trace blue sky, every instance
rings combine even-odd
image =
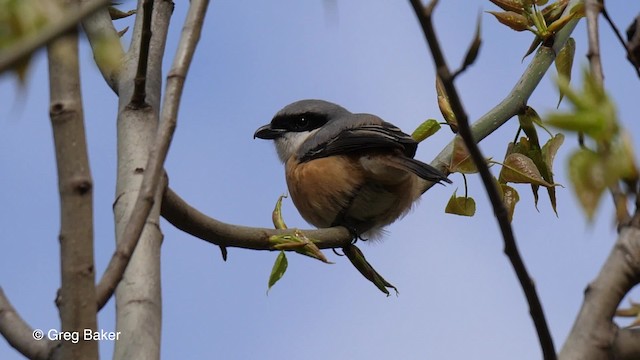
[[[180,232],[163,221],[162,278],[163,314],[163,358],[279,359],[284,358],[324,359],[445,358],[540,359],[539,347],[522,292],[502,248],[502,240],[478,177],[470,176],[470,192],[479,203],[476,217],[466,218],[443,214],[444,205],[455,189],[464,190],[460,175],[452,175],[453,185],[433,187],[408,216],[389,227],[384,242],[360,245],[370,262],[401,291],[399,296],[384,297],[344,259],[327,252],[333,266],[291,253],[288,273],[266,296],[266,283],[276,253],[230,249],[228,262],[222,262],[218,248]],[[176,134],[166,165],[172,188],[201,211],[226,222],[271,228],[271,211],[278,196],[286,191],[283,170],[270,143],[251,139],[254,131],[287,103],[308,97],[334,101],[353,111],[376,114],[409,132],[426,118],[441,118],[436,102],[433,68],[423,37],[408,2],[372,1],[326,1],[288,1],[269,2],[215,1],[210,5],[200,45],[187,80]],[[26,88],[20,89],[9,75],[0,78],[0,165],[3,169],[0,222],[5,246],[0,253],[0,284],[20,313],[35,329],[59,328],[59,318],[53,301],[59,284],[59,208],[55,162],[48,112],[47,68],[43,51],[35,57]],[[513,225],[526,264],[534,278],[557,346],[561,347],[580,305],[584,287],[595,276],[616,237],[611,203],[606,196],[593,223],[587,223],[568,184],[565,158],[578,144],[569,135],[556,160],[556,181],[566,186],[558,189],[558,218],[542,196],[537,212],[528,187],[522,185]],[[100,77],[84,40],[81,55],[86,126],[95,191],[95,252],[97,273],[101,275],[115,247],[111,206],[114,200],[116,160],[115,135],[116,99]],[[529,62],[520,62],[532,35],[510,31],[487,14],[482,14],[483,45],[477,62],[456,82],[470,119],[476,119],[504,98]],[[616,101],[620,118],[638,145],[637,97],[640,83],[608,27],[602,23],[601,40],[606,87]],[[450,65],[459,64],[474,30],[479,10],[496,10],[487,0],[441,0],[434,20]],[[501,159],[518,126],[513,120],[481,144],[486,155]],[[552,111],[557,101],[552,69],[528,103],[542,114]],[[640,11],[640,3],[609,1],[609,14],[623,30]],[[170,65],[188,2],[176,2],[164,67]],[[443,130],[420,146],[417,157],[429,162],[452,137]],[[580,83],[580,68],[587,65],[584,21],[574,32],[577,44],[573,82]],[[284,216],[290,227],[308,228],[289,200],[284,205]],[[99,314],[99,328],[115,331],[113,301]],[[6,342],[0,340],[0,359],[21,358]],[[101,343],[101,358],[111,358],[113,343]],[[122,8],[134,7],[130,0]]]

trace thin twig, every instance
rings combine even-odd
[[[151,27],[153,8],[153,0],[144,0],[142,8],[143,8],[143,16],[141,36],[140,40],[141,42],[138,58],[136,74],[134,80],[134,91],[131,100],[130,106],[136,109],[143,108],[146,104],[146,86],[147,72],[149,57],[149,52],[152,33]]]
[[[593,76],[597,83],[601,86],[603,86],[603,82],[604,76],[601,61],[599,43],[598,16],[602,8],[601,0],[585,0],[585,12],[587,21],[588,47],[587,58],[589,59],[590,69]]]
[[[614,32],[614,33],[627,54],[627,58],[633,67],[639,78],[640,76],[640,64],[634,62],[637,61],[631,52],[628,45],[623,38],[619,30],[614,23],[610,17],[606,9],[606,6],[602,3],[601,13]]]
[[[604,77],[600,54],[598,16],[600,12],[604,11],[604,5],[601,0],[586,0],[585,5],[585,13],[587,21],[588,45],[588,50],[587,55],[589,62],[591,73],[597,83],[600,87],[604,87]],[[616,211],[616,218],[619,224],[624,224],[628,222],[631,217],[628,210],[626,196],[621,189],[617,182],[609,187],[609,190],[612,195],[612,199],[614,203]],[[626,47],[623,41],[623,46]]]
[[[76,26],[80,21],[106,6],[110,3],[111,0],[95,0],[72,11],[66,11],[64,16],[62,16],[58,22],[52,23],[47,25],[34,35],[22,40],[16,42],[13,46],[3,49],[0,53],[0,74],[13,67],[24,58]]]
[[[435,0],[425,7],[421,4],[420,0],[410,0],[419,21],[432,54],[437,73],[443,84],[450,101],[451,106],[458,122],[459,134],[463,139],[471,157],[479,172],[494,210],[495,216],[501,230],[504,242],[504,251],[510,260],[522,287],[529,305],[531,316],[537,331],[544,358],[548,360],[556,359],[555,348],[535,286],[527,271],[518,249],[508,216],[507,212],[485,160],[473,137],[466,114],[456,89],[453,83],[453,79],[445,60],[433,27],[431,16],[437,1]]]
[[[168,76],[160,124],[157,135],[150,153],[139,194],[117,249],[110,261],[108,266],[96,289],[98,308],[102,307],[110,298],[118,283],[122,278],[130,257],[139,239],[146,220],[153,205],[153,198],[163,177],[163,167],[177,122],[177,115],[185,78],[199,39],[209,0],[192,0],[190,6],[173,64]]]

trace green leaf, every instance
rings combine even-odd
[[[564,135],[561,133],[557,133],[554,137],[549,139],[542,148],[543,161],[545,162],[550,170],[552,169],[552,165],[556,154],[558,150],[564,141]]]
[[[550,24],[559,19],[567,5],[570,0],[560,0],[550,4],[541,10],[541,15],[542,14],[546,24]]]
[[[534,124],[538,124],[542,123],[541,119],[537,113],[532,107],[526,106],[523,112],[518,115],[520,126],[525,133],[528,137],[533,149],[540,149],[539,141],[536,129]]]
[[[462,67],[463,69],[469,66],[474,63],[477,57],[482,42],[481,37],[481,18],[479,15],[478,17],[474,37],[468,49],[463,62]]]
[[[542,42],[542,38],[540,36],[536,35],[536,36],[532,42],[525,55],[523,56],[522,61],[528,56],[535,51]]]
[[[267,294],[274,284],[280,280],[286,271],[288,266],[288,262],[284,251],[280,251],[276,259],[271,272],[268,283],[268,287]]]
[[[524,8],[523,4],[521,0],[490,0],[491,2],[499,7],[503,10],[508,11],[512,11],[518,13],[522,13],[524,12]]]
[[[472,216],[475,214],[476,208],[475,200],[470,197],[456,197],[456,192],[455,190],[445,208],[445,213],[453,214],[463,216]]]
[[[588,149],[582,148],[573,153],[569,160],[569,177],[579,201],[589,220],[592,220],[595,212],[603,193],[607,186],[607,178],[606,169],[598,154]]]
[[[437,99],[438,105],[444,120],[451,128],[454,133],[457,133],[458,126],[457,125],[457,121],[454,114],[449,101],[448,95],[447,95],[441,80],[437,75],[436,78],[436,87]]]
[[[559,52],[556,58],[555,63],[556,69],[559,76],[565,78],[569,84],[570,83],[571,77],[571,73],[575,52],[576,42],[571,36],[566,42]],[[560,91],[559,100],[557,106],[558,108],[564,96],[562,91]]]
[[[514,188],[509,186],[505,184],[501,184],[500,186],[503,194],[502,198],[504,204],[507,211],[509,221],[512,222],[516,204],[519,202],[519,194]]]
[[[545,181],[533,161],[525,155],[518,153],[512,153],[506,157],[499,177],[503,182],[522,183],[526,183],[548,187],[555,185]]]
[[[398,295],[398,289],[383,278],[372,266],[366,259],[360,249],[352,244],[343,248],[344,253],[354,266],[364,277],[370,281],[382,292],[389,296],[390,294],[387,288],[393,288]]]
[[[450,172],[457,172],[465,174],[477,173],[478,172],[477,168],[474,163],[462,138],[457,135],[454,139],[454,146],[450,164],[449,169]]]
[[[420,142],[431,136],[441,129],[441,127],[437,120],[433,119],[429,119],[424,122],[418,126],[411,136],[415,141]]]
[[[529,29],[531,25],[532,25],[527,17],[518,13],[511,11],[500,12],[490,11],[486,11],[493,15],[501,23],[516,31],[524,31]]]
[[[306,236],[301,230],[295,230],[293,234],[273,235],[269,237],[269,241],[272,246],[272,249],[279,250],[292,250],[303,255],[311,257],[326,263],[331,264],[313,241]]]
[[[542,148],[542,160],[545,166],[548,171],[548,178],[545,178],[546,181],[553,183],[553,162],[558,149],[562,144],[564,140],[564,135],[559,133],[553,137],[548,140]],[[547,187],[547,190],[552,207],[557,217],[558,214],[557,209],[557,201],[556,196],[555,187]]]
[[[288,195],[284,194],[280,196],[279,197],[272,213],[272,221],[274,225],[275,229],[287,229],[287,226],[284,221],[282,216],[281,207],[283,198],[286,198],[287,196]]]

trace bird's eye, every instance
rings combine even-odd
[[[307,130],[308,127],[310,123],[307,117],[303,116],[299,116],[293,123],[293,129],[291,130],[298,131],[302,131]]]

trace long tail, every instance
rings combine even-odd
[[[423,179],[434,182],[439,183],[441,182],[452,183],[452,182],[444,173],[430,165],[415,159],[406,157],[394,157],[392,161],[401,168],[411,172]]]

